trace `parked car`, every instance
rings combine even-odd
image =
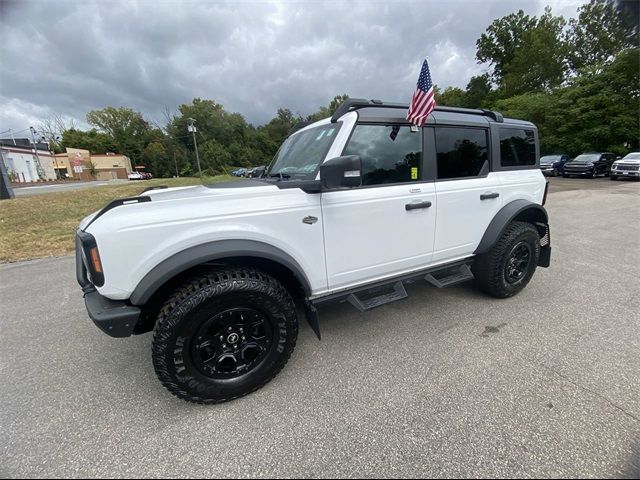
[[[128,174],[128,179],[131,180],[143,180],[144,178],[140,172],[132,172]]]
[[[246,168],[240,168],[231,172],[231,175],[234,176],[240,177],[244,176],[247,170]]]
[[[142,177],[143,180],[153,179],[153,175],[151,173],[147,172],[139,172]]]
[[[640,152],[634,152],[628,154],[623,158],[614,162],[611,169],[610,178],[612,180],[616,180],[619,178],[633,178],[636,180],[640,180]]]
[[[564,165],[563,177],[576,176],[588,176],[591,178],[595,178],[599,175],[609,175],[611,167],[615,159],[615,154],[608,152],[599,152],[597,153],[584,153],[578,156]]]
[[[154,331],[152,350],[153,365],[162,384],[177,397],[206,405],[235,399],[261,388],[282,370],[294,350],[298,333],[298,304],[315,334],[320,338],[320,322],[317,305],[344,300],[362,312],[409,296],[404,284],[423,280],[438,288],[473,280],[479,289],[496,298],[509,298],[524,290],[538,267],[549,267],[551,255],[549,220],[544,206],[548,184],[538,167],[538,129],[530,122],[505,118],[498,111],[436,107],[422,129],[406,122],[407,105],[348,98],[330,117],[304,127],[289,135],[264,176],[240,182],[151,190],[138,197],[117,200],[81,221],[76,238],[76,274],[90,319],[105,333],[117,338]],[[391,343],[399,340],[389,331]]]
[[[252,169],[251,174],[248,176],[251,178],[257,178],[262,176],[266,170],[266,166],[260,166]]]
[[[557,154],[555,155],[550,155],[544,156],[540,158],[540,169],[544,175],[556,176],[563,173],[564,169],[564,165],[570,160],[568,155],[564,154]]]

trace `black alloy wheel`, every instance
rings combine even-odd
[[[201,373],[211,378],[217,378],[221,379],[234,378],[249,372],[258,365],[266,356],[270,348],[273,348],[273,330],[265,314],[253,308],[231,308],[213,316],[202,324],[195,335],[191,352],[194,363]]]
[[[528,271],[532,256],[531,247],[526,241],[520,241],[510,251],[505,267],[504,273],[506,282],[510,284],[515,284],[521,281]]]

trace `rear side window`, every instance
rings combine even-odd
[[[420,177],[422,135],[418,132],[412,132],[409,125],[360,125],[356,126],[344,152],[343,155],[360,155],[362,162],[363,185],[370,185],[387,184],[418,181]]]
[[[501,166],[506,167],[528,166],[535,165],[536,161],[535,144],[534,132],[531,130],[506,128],[502,128],[500,131]]]
[[[437,158],[437,179],[446,179],[479,176],[483,171],[488,173],[488,151],[487,130],[476,128],[435,127],[435,131]]]

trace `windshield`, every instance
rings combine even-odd
[[[561,156],[559,155],[550,155],[548,156],[544,156],[540,158],[540,163],[551,163],[556,162],[561,160]]]
[[[335,137],[340,125],[336,123],[331,123],[297,133],[285,140],[273,160],[267,173],[269,177],[279,176],[284,179],[290,178],[301,179],[313,179],[320,164],[327,153]]]
[[[600,156],[601,155],[595,154],[583,154],[578,156],[572,161],[575,162],[594,162],[598,160]]]
[[[640,160],[640,153],[636,152],[632,153],[630,153],[625,156],[622,160]]]

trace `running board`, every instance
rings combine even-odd
[[[451,268],[427,274],[424,278],[429,283],[438,288],[442,288],[467,281],[472,280],[474,276],[468,264],[464,264]]]
[[[364,312],[389,303],[406,298],[408,295],[401,280],[394,283],[362,291],[348,295],[347,301],[361,312]]]

